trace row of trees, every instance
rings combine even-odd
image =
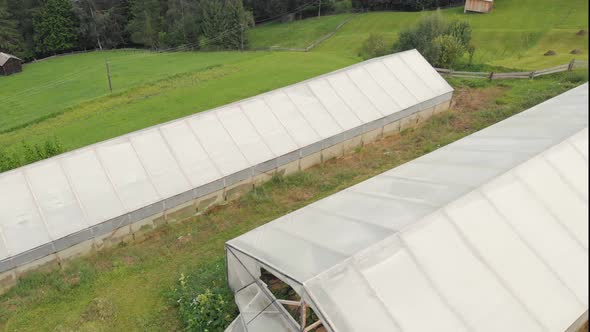
[[[354,8],[366,10],[387,10],[410,11],[417,11],[460,5],[464,4],[464,0],[352,0],[352,7]]]
[[[72,50],[101,48],[113,48],[127,45],[148,47],[154,49],[169,48],[187,44],[194,48],[221,49],[237,49],[247,43],[244,31],[253,24],[253,14],[245,9],[241,0],[0,0],[0,50],[20,56],[26,59],[51,55]]]

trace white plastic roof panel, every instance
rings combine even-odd
[[[106,173],[99,161],[94,150],[86,149],[64,156],[61,160],[62,166],[69,178],[71,186],[77,197],[86,215],[88,224],[92,226],[104,221],[124,214],[126,211]]]
[[[288,96],[282,91],[277,91],[264,96],[263,98],[272,111],[275,116],[286,129],[293,138],[299,147],[307,146],[320,140],[321,139],[317,132],[311,126]]]
[[[388,69],[398,77],[403,78],[403,84],[419,101],[427,100],[438,94],[437,94],[425,83],[423,79],[416,74],[404,61],[401,57],[388,57],[383,59],[383,62]]]
[[[51,240],[41,216],[33,196],[29,189],[28,185],[24,176],[20,170],[0,175],[0,188],[11,194],[5,195],[0,195],[0,224],[8,252],[13,255],[32,249],[43,244],[47,243]]]
[[[465,327],[477,331],[506,331],[510,330],[525,331],[542,331],[541,327],[502,283],[499,279],[494,276],[476,254],[471,251],[468,245],[446,217],[439,212],[428,217],[428,221],[408,230],[402,235],[405,243],[417,262],[422,268],[424,273],[432,279],[432,285],[446,301],[457,317],[463,321]],[[507,310],[496,310],[499,306]]]
[[[162,133],[184,173],[189,179],[192,185],[195,187],[208,183],[220,178],[222,175],[211,160],[186,121],[180,121],[165,125],[160,128]]]
[[[309,87],[314,94],[319,99],[326,109],[338,123],[342,129],[347,130],[361,125],[362,123],[360,119],[349,108],[342,100],[329,84],[327,80],[316,80],[308,83]]]
[[[323,138],[328,138],[342,132],[342,129],[338,123],[314,95],[307,85],[298,85],[285,89],[286,94],[290,98],[313,129]]]
[[[183,173],[167,144],[157,129],[139,132],[135,135],[130,136],[130,140],[157,191],[161,197],[166,198],[190,190],[192,187],[187,178]]]
[[[426,276],[421,270],[410,253],[406,249],[399,248],[396,252],[392,252],[388,258],[365,269],[363,274],[371,288],[398,323],[402,331],[416,332],[425,331],[469,331],[460,319],[444,302]],[[422,312],[428,312],[428,319],[424,319]],[[423,311],[415,309],[420,307]]]
[[[402,109],[390,96],[384,89],[385,88],[381,86],[375,81],[364,67],[357,67],[359,68],[354,68],[347,72],[347,73],[350,78],[367,97],[379,112],[381,115],[386,116]]]
[[[261,99],[252,100],[239,104],[256,130],[264,140],[265,143],[276,156],[280,156],[296,150],[298,147],[293,139],[272,112],[264,100],[260,98]]]
[[[367,123],[383,117],[380,111],[376,109],[369,99],[348,76],[345,72],[341,72],[328,76],[326,79],[342,99],[363,123]]]
[[[410,107],[422,101],[417,99],[398,79],[382,62],[373,62],[366,65],[366,69],[372,77],[394,101],[402,109]]]
[[[50,162],[35,165],[26,170],[26,175],[39,207],[47,225],[47,229],[52,239],[58,239],[86,228],[89,226],[86,222],[84,214],[74,194],[62,169],[57,160],[53,160]]]
[[[243,260],[254,261],[280,272],[278,277],[298,286],[294,288],[314,309],[329,332],[354,331],[534,331],[563,332],[588,311],[588,213],[587,186],[588,160],[581,148],[588,145],[588,84],[579,87],[483,130],[275,220],[228,242],[228,249],[243,252]],[[231,262],[227,265],[231,275],[234,268]]]
[[[244,169],[250,166],[246,159],[214,112],[208,112],[194,117],[188,120],[190,125],[201,143],[209,155],[212,160],[218,168],[224,175],[228,175]]]
[[[452,91],[452,89],[442,76],[438,75],[434,75],[437,71],[422,57],[417,55],[418,51],[413,50],[412,51],[404,52],[400,54],[401,59],[405,62],[408,67],[418,75],[430,89],[438,94],[448,93]]]
[[[251,176],[254,171],[261,171],[316,151],[384,124],[384,120],[393,121],[450,99],[452,88],[431,68],[423,68],[426,64],[418,52],[409,51],[374,59],[292,85],[227,105],[131,133],[29,165],[15,171],[0,174],[0,273],[40,258],[99,234],[104,234],[192,198],[196,195],[202,195]],[[356,249],[374,241],[432,210],[432,204],[418,200],[409,203],[395,195],[380,195],[370,188],[351,193],[348,204],[339,207],[339,211],[332,211],[330,206],[320,206],[306,218],[317,230],[331,228],[329,220],[339,220],[344,211],[352,215],[341,231],[358,232],[358,237],[345,241],[334,238],[330,248],[314,237],[292,234],[277,227],[269,233],[281,235],[285,243],[269,241],[268,248],[311,246],[305,257],[324,257],[303,274],[311,275],[353,253]],[[410,88],[415,74],[407,77],[383,65],[388,58],[401,58],[401,55],[420,66],[419,70],[425,82],[440,88],[441,93],[429,95],[430,100],[414,99]],[[362,214],[351,211],[355,205],[374,206],[398,216],[395,222],[391,222],[376,210]],[[573,111],[569,120],[553,120],[561,123],[572,121],[576,108],[574,103],[567,106]],[[576,194],[583,196],[588,191],[576,184]],[[273,322],[274,313],[261,314]],[[313,223],[313,218],[324,218],[324,223]],[[572,148],[579,150],[580,143],[572,141]],[[441,186],[435,199],[443,198]],[[417,182],[412,179],[405,179],[406,183]],[[339,242],[341,247],[334,250]]]
[[[271,159],[275,156],[257,132],[243,112],[241,108],[237,107],[226,107],[218,110],[217,114],[224,127],[236,143],[239,149],[243,154],[251,165],[255,165]]]
[[[107,142],[97,147],[97,152],[103,165],[108,173],[121,199],[128,210],[132,211],[156,202],[160,198],[149,177],[129,140],[125,139],[119,139]]]

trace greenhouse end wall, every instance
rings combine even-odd
[[[213,206],[235,199],[255,186],[265,182],[275,175],[288,175],[343,155],[359,146],[373,142],[383,137],[395,135],[404,130],[419,125],[432,116],[449,109],[453,93],[449,92],[390,115],[362,125],[287,154],[230,175],[202,186],[142,208],[73,234],[0,262],[0,295],[17,284],[18,278],[33,270],[53,269],[68,263],[67,261],[119,243],[142,238],[146,232],[164,224],[177,222],[203,212]]]

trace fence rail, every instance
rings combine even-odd
[[[568,63],[549,68],[527,72],[508,72],[504,73],[490,72],[479,72],[455,71],[451,69],[439,68],[435,68],[441,75],[453,77],[468,78],[483,78],[491,80],[496,79],[529,79],[560,72],[572,71],[573,69],[582,68],[588,68],[588,60],[576,60],[574,59]]]

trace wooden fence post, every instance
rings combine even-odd
[[[575,59],[572,59],[568,65],[568,69],[566,70],[570,71],[573,70],[575,62]]]
[[[535,75],[535,72],[537,71],[531,71],[529,75],[530,80],[531,79],[534,79]]]
[[[493,79],[494,72],[490,72],[490,73],[489,77],[488,77],[490,81]]]

